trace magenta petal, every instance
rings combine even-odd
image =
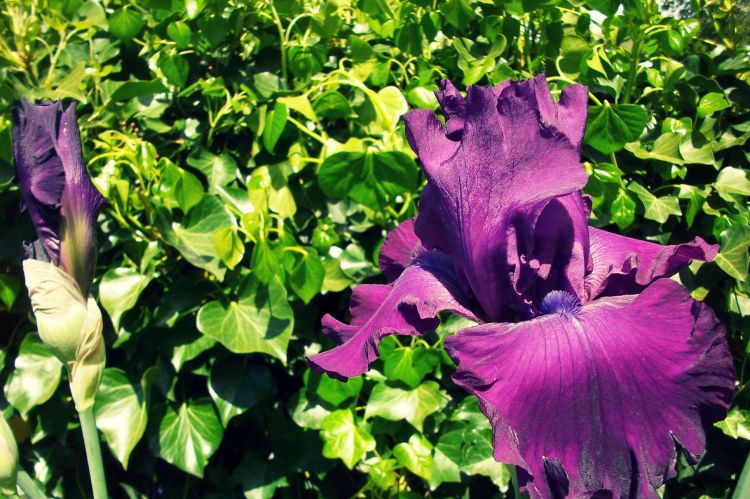
[[[380,250],[378,262],[379,266],[386,277],[390,281],[394,281],[403,271],[407,267],[420,255],[426,251],[418,237],[416,236],[414,227],[415,221],[414,217],[403,222],[388,234]]]
[[[417,258],[411,266],[407,267],[392,285],[359,286],[353,295],[352,325],[347,325],[334,319],[328,315],[323,318],[323,326],[326,333],[342,344],[328,351],[308,357],[311,366],[320,372],[325,372],[339,380],[358,376],[369,370],[369,364],[377,358],[377,346],[383,336],[394,334],[414,336],[435,329],[439,322],[436,315],[444,310],[474,319],[456,281],[452,266],[446,256],[436,252],[428,252]],[[365,314],[371,314],[367,319]]]
[[[454,381],[477,396],[494,429],[494,453],[496,460],[517,465],[527,471],[527,489],[534,498],[554,497],[562,492],[573,497],[589,497],[597,491],[609,491],[612,497],[657,497],[655,489],[675,475],[676,443],[695,457],[705,449],[705,428],[723,417],[732,399],[735,375],[723,327],[708,307],[692,299],[687,290],[674,281],[662,278],[638,295],[607,297],[577,307],[562,295],[548,300],[555,312],[518,324],[488,324],[461,331],[455,336],[446,338],[446,350],[458,365]]]
[[[61,106],[59,102],[45,105],[32,105],[23,100],[19,107],[13,108],[13,150],[16,178],[20,185],[23,205],[28,213],[46,252],[55,264],[59,261],[60,245],[60,205],[65,182],[65,171],[61,160],[54,147],[54,135]]]
[[[671,276],[690,264],[692,260],[712,261],[719,249],[719,245],[710,245],[697,236],[693,242],[676,245],[662,245],[630,238],[594,228],[589,228],[591,258],[593,267],[586,279],[586,288],[588,299],[593,299],[599,296],[608,296],[638,292],[657,279]]]
[[[554,127],[549,115],[555,108],[540,110],[536,79],[524,82],[511,82],[497,88],[469,87],[465,101],[465,123],[460,142],[450,140],[438,119],[430,111],[414,110],[405,117],[407,139],[419,157],[429,182],[429,209],[421,212],[416,225],[417,234],[428,249],[442,249],[453,258],[459,275],[464,277],[489,319],[500,320],[508,316],[508,302],[517,299],[512,276],[520,276],[522,269],[507,264],[518,257],[508,254],[509,231],[515,230],[514,225],[526,226],[539,215],[551,199],[579,191],[586,183],[586,174],[579,161],[577,145],[563,132],[559,121],[566,119],[566,111],[553,116],[559,126]],[[513,235],[517,239],[535,238],[533,232]],[[524,298],[515,313],[522,313],[528,299]],[[532,265],[519,259],[519,265]]]

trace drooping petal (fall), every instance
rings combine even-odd
[[[563,291],[550,293],[542,305],[545,315],[517,324],[487,324],[460,331],[458,335],[446,338],[446,350],[458,365],[454,381],[477,396],[494,429],[494,455],[497,460],[519,466],[526,472],[519,475],[533,498],[589,497],[603,491],[602,497],[657,497],[655,489],[675,474],[676,444],[695,457],[705,449],[705,427],[722,418],[730,404],[734,386],[734,369],[722,326],[708,307],[692,299],[687,290],[675,282],[664,278],[653,283],[639,295],[605,297],[582,305],[573,295]]]
[[[444,255],[433,251],[420,255],[391,285],[365,285],[355,289],[352,311],[352,325],[345,324],[328,315],[323,318],[323,330],[336,341],[342,343],[333,349],[307,358],[312,367],[337,379],[344,379],[360,375],[369,370],[369,364],[377,358],[377,346],[384,335],[397,334],[414,336],[435,329],[438,324],[437,314],[445,310],[471,318],[475,318],[460,290],[450,260]]]
[[[32,105],[23,100],[19,107],[14,108],[12,113],[13,131],[13,149],[15,173],[21,189],[22,204],[29,215],[46,252],[55,263],[59,262],[60,242],[59,235],[61,198],[65,183],[65,171],[60,158],[55,149],[53,137],[57,126],[57,119],[61,106],[59,102],[46,105]]]
[[[394,281],[403,271],[407,267],[420,255],[426,251],[420,240],[416,235],[414,229],[415,218],[411,218],[403,222],[389,233],[381,247],[378,261],[380,269],[389,281]]]
[[[592,269],[586,278],[586,292],[588,299],[604,296],[637,293],[657,279],[671,276],[690,264],[693,260],[710,261],[716,256],[720,246],[707,243],[697,236],[693,242],[675,245],[663,245],[630,238],[591,227],[589,231]]]
[[[518,265],[531,267],[534,263],[509,252],[509,237],[534,245],[536,239],[545,237],[544,232],[536,232],[532,226],[553,199],[579,191],[586,184],[586,174],[579,161],[578,149],[585,118],[585,102],[573,97],[575,91],[568,91],[564,109],[560,110],[548,94],[544,95],[536,87],[547,84],[543,79],[509,83],[494,88],[469,87],[463,105],[463,130],[459,140],[452,140],[436,116],[429,111],[415,110],[405,116],[407,139],[421,161],[428,180],[429,209],[420,212],[416,225],[416,233],[429,249],[441,249],[453,258],[458,274],[466,280],[488,318],[499,321],[511,315],[530,316],[532,299],[519,293],[513,282],[522,272]],[[568,248],[549,250],[550,242],[544,241],[544,253],[557,255],[572,251]],[[568,238],[556,238],[560,243],[569,244]],[[584,110],[572,112],[574,106],[582,106]],[[572,211],[558,209],[558,215]]]

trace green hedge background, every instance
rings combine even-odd
[[[424,179],[405,140],[400,118],[409,108],[437,108],[433,93],[440,79],[449,78],[461,87],[546,74],[554,90],[579,81],[592,92],[583,158],[594,203],[593,225],[662,243],[684,242],[698,235],[722,246],[714,264],[695,264],[678,276],[697,298],[706,300],[726,324],[739,378],[734,409],[709,435],[707,456],[697,465],[679,459],[679,476],[663,489],[664,497],[729,497],[750,448],[750,402],[746,388],[750,332],[749,219],[750,58],[748,54],[749,4],[727,0],[671,2],[600,0],[329,0],[325,1],[155,0],[7,0],[0,5],[0,359],[4,413],[20,442],[21,464],[55,497],[85,497],[89,490],[83,446],[62,367],[38,339],[21,275],[21,241],[34,238],[12,179],[10,108],[19,98],[77,101],[87,167],[109,203],[102,215],[95,295],[106,311],[107,370],[95,407],[112,497],[513,497],[509,469],[491,459],[491,432],[475,401],[450,382],[453,367],[441,348],[442,338],[463,324],[449,321],[423,339],[386,339],[373,372],[344,384],[309,372],[303,356],[331,346],[320,332],[319,319],[326,312],[345,319],[349,290],[360,282],[382,282],[375,264],[386,231],[414,214]]]

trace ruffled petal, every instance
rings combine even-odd
[[[429,181],[431,209],[421,212],[416,224],[416,233],[428,249],[436,249],[435,243],[453,258],[459,275],[465,278],[488,318],[499,321],[512,313],[525,316],[528,299],[519,296],[512,280],[522,272],[506,262],[515,261],[528,265],[522,258],[508,254],[509,233],[516,226],[525,226],[525,234],[512,234],[517,239],[535,239],[535,231],[528,232],[530,221],[537,219],[551,200],[580,190],[586,184],[586,174],[579,161],[578,148],[567,135],[552,125],[550,115],[555,106],[541,113],[536,79],[524,82],[511,82],[499,90],[482,87],[469,87],[464,106],[464,129],[459,142],[451,140],[439,120],[430,111],[414,110],[405,117],[407,139],[419,158]],[[566,116],[564,112],[553,117],[559,121]],[[570,250],[562,249],[559,254]]]
[[[33,105],[21,100],[21,105],[13,109],[12,117],[13,127],[13,151],[16,177],[21,189],[22,203],[28,213],[46,252],[55,263],[59,262],[60,244],[59,228],[60,224],[60,205],[65,182],[65,171],[61,160],[54,147],[54,139],[58,114],[61,108],[60,102],[43,105]]]
[[[586,292],[588,299],[604,296],[637,293],[657,279],[671,276],[690,264],[692,260],[712,261],[719,249],[718,245],[708,244],[697,236],[693,242],[675,245],[663,245],[630,238],[590,227],[589,232],[592,269],[586,278]]]
[[[475,318],[459,288],[449,258],[437,252],[428,252],[418,258],[390,285],[367,285],[357,287],[353,296],[352,325],[347,325],[327,315],[323,319],[323,330],[336,341],[342,343],[337,347],[322,353],[308,357],[311,366],[319,372],[325,372],[336,379],[345,379],[361,375],[369,370],[369,364],[377,358],[377,346],[383,336],[394,334],[414,336],[435,329],[439,323],[437,313],[448,311],[470,318]]]
[[[705,429],[724,415],[732,400],[735,375],[724,328],[707,306],[692,299],[686,289],[673,281],[662,278],[638,295],[607,297],[582,305],[570,295],[560,293],[547,299],[548,315],[516,324],[488,324],[461,331],[455,336],[446,338],[446,350],[458,365],[453,381],[477,396],[494,429],[494,456],[499,461],[516,465],[526,471],[521,476],[533,498],[590,497],[598,492],[609,491],[600,496],[657,498],[656,488],[675,475],[676,444],[695,457],[705,450]]]
[[[420,255],[426,251],[420,240],[416,235],[414,229],[415,218],[411,218],[403,222],[388,234],[380,250],[378,262],[379,266],[386,277],[390,281],[394,281],[403,271],[407,267]]]

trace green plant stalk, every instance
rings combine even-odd
[[[742,471],[740,475],[738,480],[737,485],[733,494],[732,499],[740,499],[750,497],[750,453],[746,460]]]
[[[95,422],[93,407],[91,407],[79,413],[79,417],[86,450],[88,464],[94,499],[107,499],[107,488],[98,433]]]
[[[33,499],[45,499],[47,497],[39,487],[35,480],[23,470],[19,469],[17,476],[17,485],[26,497]]]

